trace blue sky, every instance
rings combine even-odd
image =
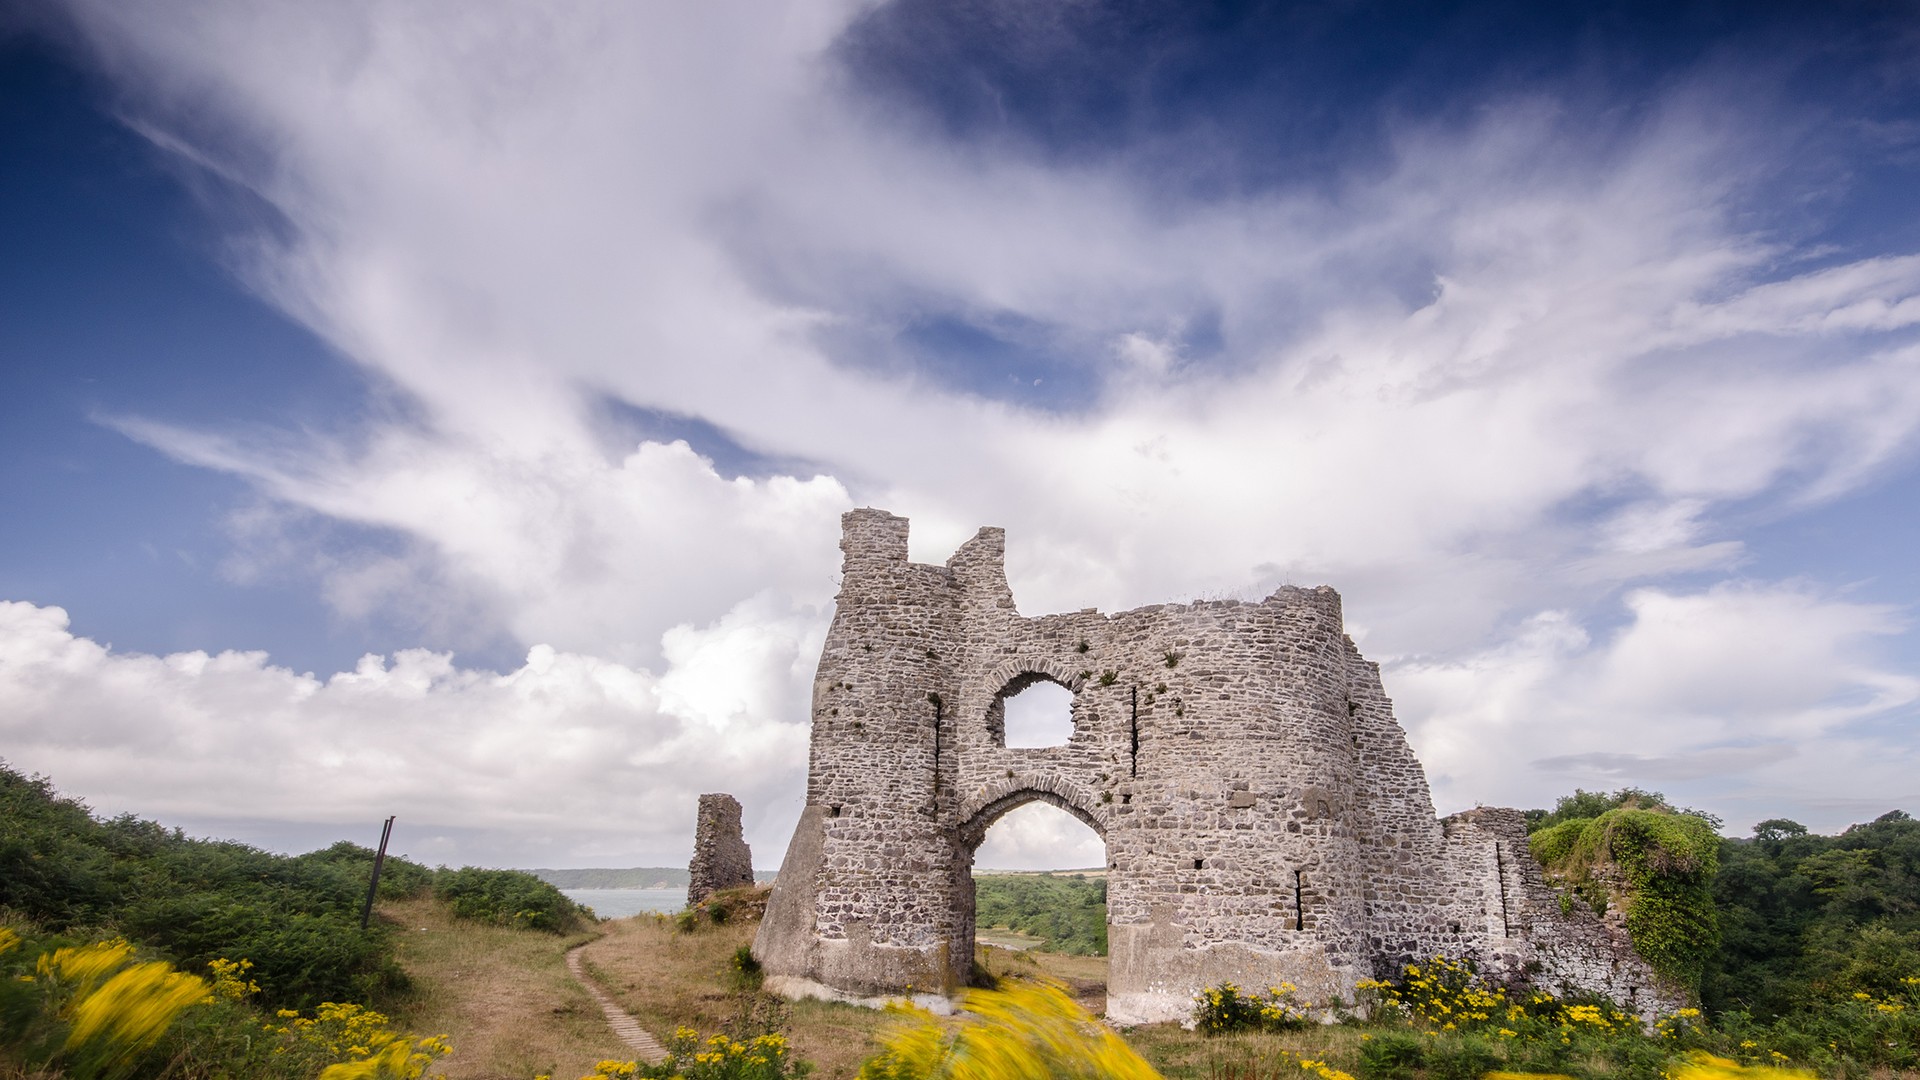
[[[809,679],[831,604],[839,512],[879,504],[913,518],[915,557],[937,562],[981,523],[1008,527],[1014,592],[1028,613],[1333,584],[1429,770],[1439,807],[1545,803],[1569,789],[1641,784],[1745,824],[1783,814],[1829,830],[1919,801],[1916,519],[1920,483],[1920,4],[832,4],[634,8],[77,3],[0,26],[0,501],[0,711],[9,759],[102,806],[291,849],[398,814],[420,857],[507,864],[630,864],[683,859],[699,790],[740,794],[762,863],[772,865],[799,808]],[[1098,844],[1064,819],[1024,813],[996,830],[982,861],[1094,863]]]

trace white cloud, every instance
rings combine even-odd
[[[325,552],[307,558],[342,612],[430,611],[629,673],[679,727],[764,710],[811,665],[785,615],[828,602],[838,511],[865,502],[912,516],[916,556],[937,561],[983,522],[1008,526],[1014,591],[1027,612],[1261,592],[1280,580],[1339,586],[1371,652],[1413,683],[1402,712],[1456,792],[1506,791],[1534,757],[1693,752],[1653,731],[1655,750],[1537,722],[1537,707],[1573,699],[1699,720],[1728,740],[1751,709],[1767,738],[1809,738],[1908,696],[1904,674],[1863,665],[1837,643],[1892,633],[1887,611],[1770,586],[1682,594],[1644,585],[1680,573],[1725,573],[1743,553],[1721,518],[1731,504],[1805,508],[1909,460],[1920,413],[1920,255],[1820,264],[1745,225],[1779,139],[1761,114],[1742,117],[1706,83],[1671,90],[1642,127],[1604,131],[1550,100],[1490,101],[1465,124],[1402,128],[1380,167],[1331,179],[1328,189],[1188,199],[1160,190],[1118,161],[1067,166],[932,139],[849,97],[825,51],[856,5],[465,6],[454,24],[390,5],[115,4],[82,0],[73,9],[130,117],[161,146],[252,191],[286,217],[280,234],[235,237],[236,263],[263,294],[323,335],[405,404],[335,432],[269,440],[122,416],[120,429],[181,460],[248,477],[278,509],[388,529],[408,541],[401,555]],[[1071,345],[1046,382],[1078,382],[1077,408],[1051,412],[964,389],[927,371],[888,332],[916,316],[955,313],[1028,319]],[[610,460],[594,418],[604,398],[699,419],[767,460],[819,462],[820,474],[727,479],[685,444],[635,439]],[[581,733],[574,786],[638,786],[673,757],[604,780]],[[1209,314],[1219,321],[1219,356],[1183,353],[1181,329]],[[1634,588],[1632,634],[1592,644],[1613,602]],[[264,529],[263,557],[299,562],[297,530]],[[1494,738],[1528,748],[1496,769],[1473,755]],[[228,706],[194,696],[183,725]],[[476,674],[425,677],[436,695]],[[1768,665],[1747,644],[1763,641],[1790,661]]]
[[[411,847],[415,856],[550,866],[675,860],[690,847],[694,798],[704,791],[730,791],[743,800],[759,863],[773,867],[799,809],[793,795],[806,768],[806,696],[825,625],[818,611],[793,609],[765,596],[752,598],[707,627],[675,627],[667,649],[672,664],[663,676],[544,645],[532,647],[522,668],[503,674],[458,668],[449,655],[419,650],[363,658],[355,670],[320,678],[274,666],[261,653],[120,654],[70,632],[62,609],[0,601],[0,732],[13,767],[42,772],[104,813],[132,812],[185,826],[245,816],[261,843],[331,825],[351,839],[389,813],[415,838],[451,835],[456,839]]]
[[[1102,868],[1107,862],[1104,842],[1091,828],[1067,812],[1049,804],[1034,802],[1012,810],[992,825],[975,854],[974,867],[977,872],[995,870],[1082,869]]]
[[[1920,797],[1917,749],[1875,721],[1900,723],[1920,700],[1920,680],[1878,657],[1882,642],[1906,628],[1890,607],[1823,595],[1805,586],[1725,583],[1691,594],[1645,587],[1625,597],[1631,621],[1597,642],[1562,612],[1541,613],[1500,647],[1445,663],[1407,662],[1384,673],[1445,810],[1475,804],[1543,806],[1575,785],[1603,789],[1634,785],[1661,789],[1678,801],[1722,813],[1731,828],[1745,828],[1744,812],[1766,810],[1827,829],[1858,820],[1859,803],[1885,810]],[[1863,775],[1861,760],[1877,762]]]
[[[844,488],[831,477],[722,478],[683,442],[642,444],[620,461],[578,447],[529,457],[461,440],[436,441],[396,430],[350,467],[318,465],[292,452],[272,453],[203,434],[127,418],[115,421],[124,431],[183,460],[246,475],[286,503],[342,520],[390,529],[420,541],[412,551],[328,567],[327,595],[343,612],[431,604],[448,589],[500,618],[504,629],[520,641],[542,641],[634,662],[653,662],[658,637],[668,626],[713,615],[716,606],[768,588],[817,599],[830,587],[837,564],[838,517],[851,504]],[[280,531],[268,533],[276,546],[290,539]]]

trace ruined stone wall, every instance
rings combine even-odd
[[[741,804],[730,794],[712,793],[700,795],[697,812],[695,850],[689,868],[688,906],[696,905],[716,891],[752,885],[754,880],[751,852],[743,837]]]
[[[1544,909],[1514,859],[1532,860],[1501,818],[1436,821],[1424,774],[1393,717],[1377,671],[1345,637],[1339,596],[1331,588],[1283,588],[1259,603],[1224,601],[1023,618],[1004,577],[1004,533],[984,528],[942,567],[907,562],[907,521],[877,510],[854,510],[844,517],[842,586],[815,683],[808,800],[754,948],[777,991],[857,998],[954,991],[968,980],[973,940],[972,857],[988,827],[1011,808],[1039,799],[1064,808],[1102,835],[1109,856],[1109,1017],[1129,1023],[1186,1018],[1198,990],[1227,980],[1257,987],[1290,980],[1309,998],[1352,997],[1358,980],[1395,974],[1406,960],[1445,952],[1520,974],[1532,963],[1586,988],[1628,984],[1599,978],[1597,950],[1618,948],[1601,926],[1584,938]],[[1063,746],[1030,749],[1005,746],[1004,699],[1041,679],[1073,691],[1073,733]]]
[[[1485,927],[1477,954],[1485,971],[1493,976],[1538,987],[1558,995],[1580,992],[1600,993],[1647,1019],[1685,1005],[1685,993],[1660,975],[1634,950],[1625,927],[1623,908],[1597,918],[1583,902],[1564,906],[1561,895],[1548,884],[1538,861],[1530,854],[1524,819],[1518,809],[1478,808],[1444,819],[1451,875],[1459,883],[1460,895],[1479,910]]]

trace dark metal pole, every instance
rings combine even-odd
[[[395,817],[391,815],[385,822],[373,865],[370,883],[360,920],[361,930],[367,929],[381,871]]]

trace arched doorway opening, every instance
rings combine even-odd
[[[1043,975],[1062,981],[1081,1005],[1095,1015],[1104,1014],[1107,977],[1107,863],[1105,842],[1092,820],[1063,800],[1047,794],[1024,791],[984,810],[967,833],[974,844],[970,887],[972,891],[974,984],[987,986],[1006,976]]]

